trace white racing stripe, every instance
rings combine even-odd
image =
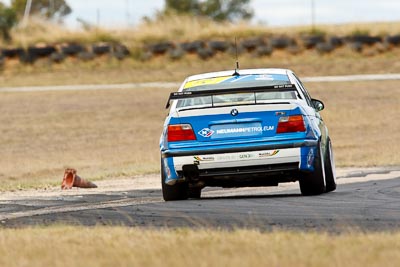
[[[196,164],[199,169],[219,168],[230,167],[256,166],[259,165],[275,164],[296,162],[300,162],[300,148],[287,148],[289,149],[266,150],[254,151],[248,152],[226,153],[219,154],[199,155],[176,157],[174,157],[174,166],[177,171],[181,171],[183,165],[187,165]]]

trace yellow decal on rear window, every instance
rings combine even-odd
[[[184,85],[184,89],[205,85],[209,85],[216,84],[223,82],[233,77],[231,76],[226,76],[222,77],[219,77],[206,79],[196,80],[188,82]]]

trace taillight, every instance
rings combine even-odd
[[[296,115],[294,116],[283,116],[279,118],[278,126],[277,129],[277,133],[281,133],[298,132],[302,132],[306,131],[304,122],[303,117],[302,115]]]
[[[176,125],[168,125],[168,132],[167,134],[168,138],[168,142],[181,141],[197,140],[196,139],[196,138],[193,130],[190,124],[180,124]]]

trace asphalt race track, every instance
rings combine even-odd
[[[99,182],[99,188],[94,191],[86,189],[73,189],[69,191],[62,191],[58,188],[34,192],[0,193],[0,227],[21,227],[29,225],[73,224],[78,225],[117,225],[157,227],[213,227],[230,229],[238,227],[257,228],[265,230],[276,229],[322,230],[337,232],[352,230],[366,230],[370,231],[395,230],[400,229],[400,168],[374,168],[376,169],[339,170],[338,189],[331,193],[310,197],[301,197],[297,182],[276,187],[230,189],[208,188],[203,191],[201,200],[165,202],[162,199],[158,175],[145,176],[124,181],[132,186],[108,187],[106,183]]]

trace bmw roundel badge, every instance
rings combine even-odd
[[[239,114],[238,110],[236,109],[232,109],[230,113],[231,113],[232,116],[235,116]]]

